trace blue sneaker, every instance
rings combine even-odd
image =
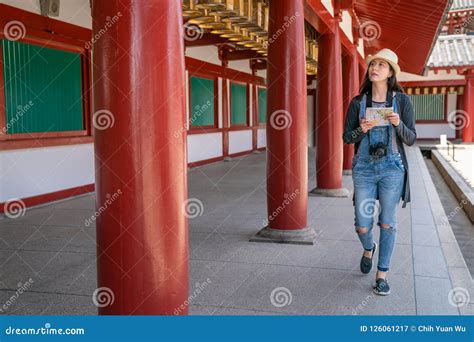
[[[377,280],[376,278],[376,284],[373,289],[373,292],[378,295],[385,296],[389,295],[390,293],[390,287],[386,279],[382,278],[378,278]]]

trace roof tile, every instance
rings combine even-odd
[[[451,35],[439,36],[428,62],[428,67],[462,66],[470,66],[474,65],[474,35],[469,35],[462,34],[458,35]]]

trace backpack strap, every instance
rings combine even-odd
[[[367,104],[367,95],[364,93],[360,102],[359,119],[364,119],[365,117],[366,108]],[[392,93],[392,102],[393,112],[397,113],[400,115],[402,114],[398,113],[398,101],[396,96],[398,92],[394,91]]]
[[[398,105],[398,101],[396,96],[397,92],[393,90],[392,101],[393,112],[397,113],[400,115],[400,113],[398,113]]]
[[[365,115],[367,103],[367,97],[365,93],[364,93],[360,102],[359,119],[361,120],[365,118]]]

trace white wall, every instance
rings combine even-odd
[[[60,17],[51,17],[54,19],[70,23],[76,25],[91,29],[92,27],[92,22],[90,4],[90,0],[60,0]],[[0,0],[0,3],[5,4],[38,14],[41,14],[39,0]]]
[[[93,144],[81,144],[79,145],[74,145],[5,151],[0,152],[0,182],[2,186],[0,194],[0,202],[4,202],[14,198],[24,198],[53,192],[95,183],[94,168],[94,157]]]
[[[188,163],[209,159],[217,157],[221,157],[223,154],[222,148],[223,144],[222,139],[222,133],[218,132],[217,133],[203,134],[196,134],[188,135],[187,137],[188,159]]]
[[[340,26],[342,30],[352,43],[353,42],[352,27],[352,19],[348,11],[343,11],[342,14],[342,21],[340,25]]]
[[[266,128],[262,128],[257,130],[257,148],[261,148],[266,147]]]
[[[332,5],[332,1],[330,0],[321,0],[321,2],[331,15],[334,17],[334,9]]]
[[[233,154],[241,152],[248,151],[252,150],[252,130],[241,130],[237,131],[229,131],[229,154]]]
[[[221,65],[221,62],[218,57],[218,48],[215,46],[205,46],[201,47],[187,47],[185,50],[185,56],[195,58],[212,64]]]
[[[266,69],[264,70],[257,70],[257,76],[262,77],[262,78],[266,79]]]
[[[357,50],[361,56],[365,59],[364,43],[364,39],[360,38],[359,39],[359,45],[357,46]]]
[[[446,134],[448,138],[455,138],[455,130],[450,127],[448,123],[441,123],[437,124],[416,124],[417,138],[421,138],[438,139],[441,134]]]

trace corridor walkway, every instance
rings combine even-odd
[[[412,204],[399,211],[399,233],[389,280],[393,291],[389,297],[376,297],[370,292],[376,270],[366,277],[358,269],[362,249],[353,228],[353,210],[351,198],[309,197],[308,219],[318,236],[313,246],[248,242],[249,238],[266,224],[265,153],[254,154],[189,170],[189,197],[196,209],[189,219],[190,257],[190,314],[199,315],[295,314],[300,315],[359,315],[474,314],[474,286],[418,147],[408,147],[412,195]],[[94,196],[91,194],[29,210],[20,218],[0,220],[0,301],[2,314],[85,315],[98,313],[91,298],[96,286],[95,241],[95,225],[86,226],[84,222],[94,214]],[[314,151],[309,153],[309,185],[305,192],[315,187]],[[351,176],[344,176],[344,186],[352,190]],[[456,305],[458,299],[467,298],[468,304]],[[378,226],[373,227],[378,240]]]

